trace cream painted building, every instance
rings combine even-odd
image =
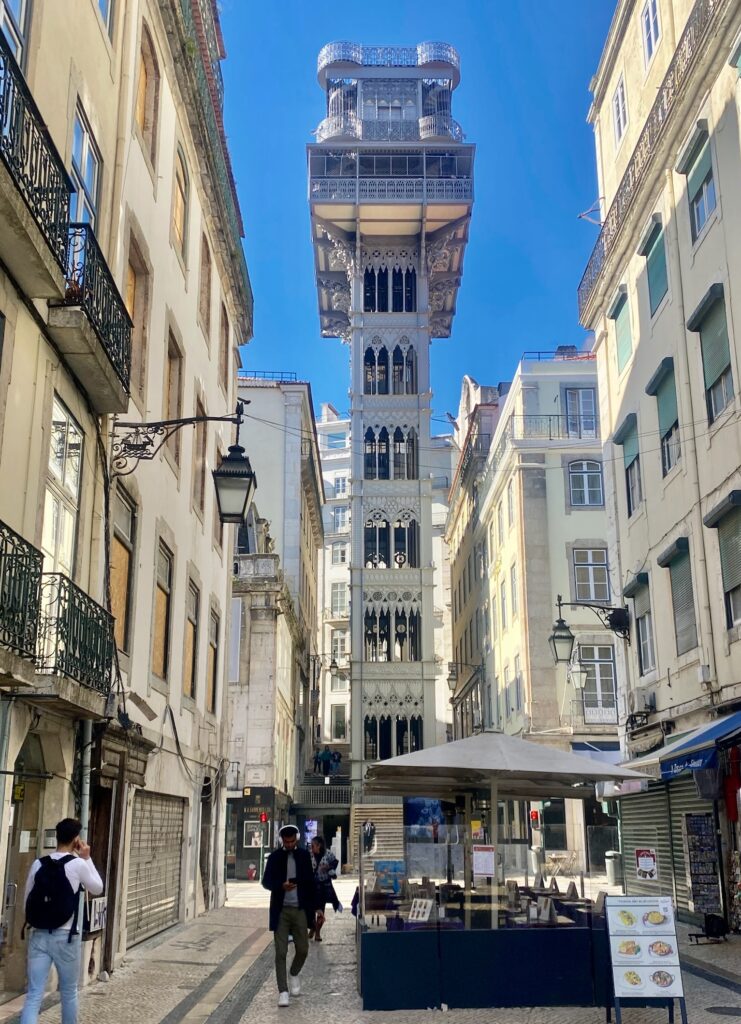
[[[459,739],[487,727],[554,746],[618,760],[615,647],[622,644],[603,625],[598,613],[583,604],[611,605],[614,598],[614,575],[608,560],[601,445],[597,415],[597,381],[594,357],[565,345],[553,353],[525,353],[511,383],[485,388],[465,376],[457,425],[461,454],[451,495],[447,530],[452,570],[453,652],[450,668],[454,736]],[[533,805],[543,816],[541,835],[530,835],[523,807],[505,805],[502,823],[512,839],[545,846],[546,852],[572,850],[585,868],[588,837],[585,827],[604,821],[594,801],[586,803],[554,800],[545,806]],[[548,643],[559,594],[574,607],[565,613],[576,639],[572,666],[555,666]],[[605,851],[591,850],[592,867]]]
[[[718,874],[725,883],[735,848],[722,800],[701,799],[698,778],[689,766],[674,765],[675,777],[660,771],[659,760],[665,742],[741,707],[741,471],[740,394],[741,386],[740,195],[741,136],[741,11],[735,0],[620,0],[591,87],[594,97],[589,116],[595,135],[603,227],[578,291],[582,324],[594,331],[599,383],[611,564],[632,611],[631,646],[623,671],[620,707],[629,753],[646,755],[647,770],[666,781],[653,784],[645,799],[622,800],[626,843],[651,832],[666,867],[662,877],[683,913],[700,912],[704,905],[691,892],[681,854],[685,813],[720,814],[723,850]],[[709,741],[707,765],[714,760],[721,775],[729,773],[728,755]],[[721,910],[722,895],[715,887],[707,909]],[[674,843],[674,870],[666,870]]]
[[[296,379],[296,373],[257,372],[238,375],[238,393],[244,403],[251,462],[257,478],[256,502],[262,518],[256,520],[254,508],[246,528],[240,529],[234,561],[234,586],[229,683],[229,744],[228,857],[236,878],[251,878],[251,865],[262,863],[256,849],[271,850],[279,827],[292,817],[305,772],[312,762],[318,712],[312,698],[318,662],[319,564],[324,545],[324,492],[310,384]]]
[[[3,331],[0,347],[0,651],[2,767],[16,774],[2,785],[3,842],[0,852],[6,886],[22,888],[30,861],[48,846],[55,821],[69,813],[82,816],[106,885],[107,927],[90,934],[96,962],[111,969],[130,945],[223,901],[223,838],[226,737],[223,727],[226,628],[231,568],[229,537],[220,527],[210,473],[232,438],[232,424],[201,419],[234,415],[236,347],[251,337],[251,291],[241,246],[241,222],[223,130],[220,61],[224,55],[216,11],[210,3],[85,0],[3,3],[0,22],[7,113],[0,151],[0,303]],[[116,462],[123,439],[143,440],[123,423],[201,417],[195,429],[174,433],[155,454],[161,435],[148,443],[150,462]],[[8,990],[22,988],[25,947],[17,941],[23,913],[8,900],[3,916],[3,983]]]

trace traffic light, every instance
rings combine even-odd
[[[540,830],[540,815],[539,811],[535,809],[531,809],[530,814],[530,820],[531,828],[536,830]]]
[[[261,811],[260,814],[260,819],[259,819],[261,824],[266,824],[268,820],[268,816],[266,811]]]

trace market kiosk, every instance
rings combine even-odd
[[[607,1005],[612,1001],[610,951],[605,912],[606,889],[584,872],[565,874],[552,867],[549,878],[527,865],[510,863],[502,851],[506,845],[495,824],[500,800],[584,799],[593,794],[596,781],[641,780],[636,772],[499,733],[485,732],[469,738],[378,763],[368,769],[365,786],[369,792],[435,798],[444,818],[427,830],[404,829],[404,857],[393,860],[364,858],[361,867],[358,934],[359,986],[365,1010],[481,1007]]]

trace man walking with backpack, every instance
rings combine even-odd
[[[31,926],[28,948],[28,989],[21,1017],[21,1024],[36,1024],[51,965],[55,966],[59,979],[62,1024],[78,1024],[78,983],[80,971],[81,942],[78,921],[81,885],[93,895],[101,895],[104,884],[90,858],[90,846],[80,839],[81,821],[67,817],[56,825],[57,848],[55,852],[34,861],[30,869],[25,890],[26,926]]]

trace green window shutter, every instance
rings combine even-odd
[[[632,349],[632,345],[630,328],[629,305],[627,298],[623,298],[616,313],[615,318],[616,346],[618,370],[622,371],[630,356]]]
[[[635,618],[641,617],[650,611],[650,592],[648,586],[644,586],[637,591],[634,597],[634,614]]]
[[[699,191],[712,166],[711,157],[711,152],[709,140],[708,138],[699,149],[687,173],[687,184],[690,201],[692,201]]]
[[[741,585],[741,506],[736,508],[724,516],[718,527],[722,578],[724,594]]]
[[[622,442],[623,446],[624,462],[626,470],[630,465],[638,456],[639,452],[637,427],[633,427],[625,436]]]
[[[697,646],[697,638],[690,558],[689,552],[685,552],[673,560],[669,566],[676,638],[677,655],[681,655]]]
[[[715,303],[708,312],[700,327],[700,335],[705,388],[710,388],[720,377],[730,363],[729,345],[724,300]]]
[[[656,395],[658,409],[659,431],[660,437],[664,437],[678,419],[676,390],[674,373],[672,372],[666,375],[658,387]]]
[[[667,265],[664,233],[659,229],[653,242],[647,254],[647,271],[650,307],[650,312],[653,316],[668,289]]]

